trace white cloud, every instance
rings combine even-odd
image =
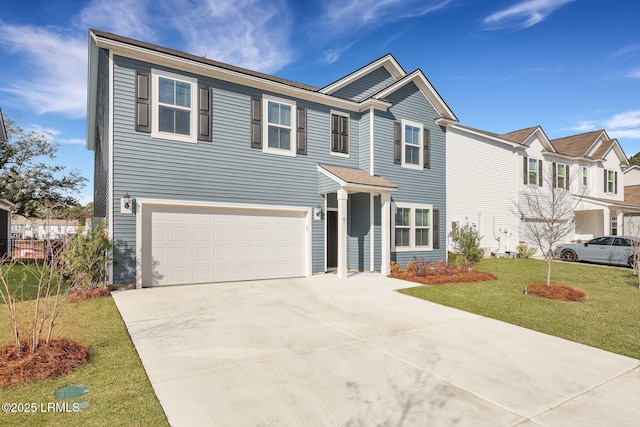
[[[635,43],[637,44],[633,44],[625,46],[615,51],[611,56],[614,58],[618,58],[631,56],[637,54],[640,50],[640,43]]]
[[[208,58],[272,74],[291,61],[293,54],[289,42],[290,30],[288,10],[284,0],[265,1],[255,0],[190,0],[188,6],[181,0],[114,0],[107,2],[95,0],[78,12],[70,27],[67,23],[49,27],[13,25],[0,21],[0,48],[13,54],[12,67],[22,73],[16,81],[0,83],[0,90],[11,94],[38,114],[61,113],[73,118],[81,118],[86,114],[87,26],[157,44],[171,43],[170,47],[199,55],[205,53]]]
[[[628,73],[626,76],[628,78],[636,79],[640,79],[640,68],[636,68]]]
[[[59,30],[30,26],[14,26],[0,23],[0,46],[21,58],[25,63],[23,77],[6,85],[2,85],[1,90],[10,93],[23,101],[38,114],[50,112],[60,112],[73,117],[82,117],[86,112],[86,62],[87,54],[86,39],[73,36]]]
[[[494,13],[485,18],[482,22],[485,29],[491,30],[496,29],[511,28],[522,29],[527,28],[539,23],[556,10],[568,3],[576,0],[524,0],[512,6]]]
[[[611,138],[628,139],[640,139],[640,110],[636,110],[617,114],[607,119],[599,120],[590,120],[580,121],[575,125],[568,129],[581,132],[586,132],[601,129],[605,129]]]
[[[340,48],[330,49],[323,52],[323,61],[326,65],[330,65],[337,61],[343,53],[347,51],[354,43],[353,41],[346,46]]]
[[[325,14],[319,21],[328,24],[332,31],[338,33],[350,31],[354,32],[365,26],[372,26],[420,16],[442,9],[453,2],[451,0],[330,0],[324,4]]]

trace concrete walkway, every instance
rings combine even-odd
[[[393,292],[408,283],[371,274],[359,274],[342,281],[329,274],[310,278],[169,287],[113,293],[114,298],[165,413],[172,426],[385,426],[640,426],[640,361]]]

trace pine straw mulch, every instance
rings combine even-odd
[[[446,272],[442,272],[434,274],[417,275],[415,272],[405,270],[392,273],[388,277],[419,283],[426,285],[440,285],[456,283],[467,283],[493,280],[497,280],[497,276],[490,273],[487,273],[474,270],[469,271],[461,269],[448,268]]]
[[[20,357],[17,353],[15,343],[0,348],[0,388],[6,388],[44,379],[60,376],[82,365],[88,361],[89,355],[87,347],[75,342],[65,339],[52,339],[48,346],[39,345],[35,353],[31,354],[29,344],[22,344]]]
[[[78,302],[90,299],[102,297],[111,295],[108,288],[101,287],[92,289],[84,290],[81,289],[70,292],[67,298],[67,302],[72,303]]]
[[[533,283],[525,286],[524,290],[525,294],[537,296],[558,301],[571,302],[583,302],[589,299],[588,293],[581,289],[563,284],[555,284],[547,285],[544,283]]]

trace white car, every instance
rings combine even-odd
[[[560,244],[554,250],[554,257],[567,261],[582,261],[606,264],[617,265],[633,266],[634,260],[634,245],[636,248],[636,260],[640,260],[640,239],[636,237],[622,236],[605,236],[592,239],[585,243]]]

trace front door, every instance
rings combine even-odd
[[[329,210],[326,212],[327,228],[327,251],[326,255],[327,261],[327,269],[333,269],[337,268],[338,248],[338,212],[334,210]]]

